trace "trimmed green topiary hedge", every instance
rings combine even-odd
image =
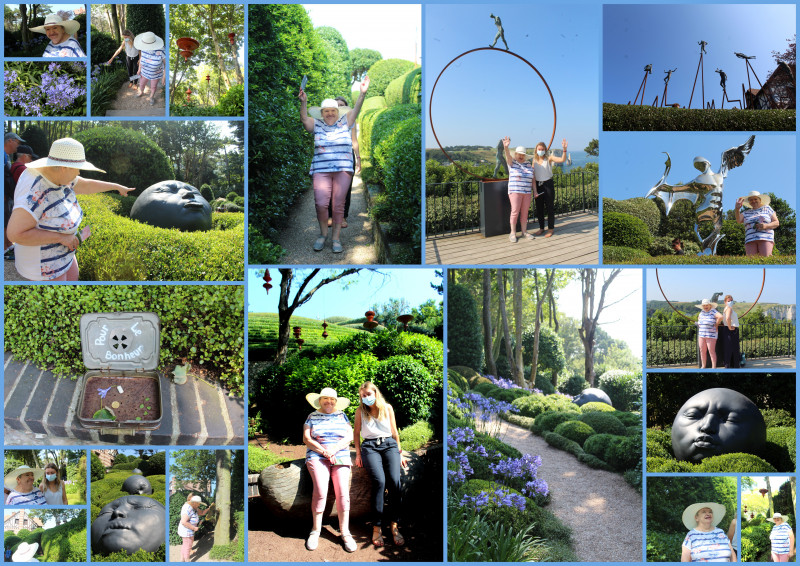
[[[41,547],[42,555],[41,562],[86,562],[87,534],[85,512],[81,512],[78,517],[60,525],[45,530],[41,536]]]
[[[385,95],[385,99],[387,106],[395,106],[399,104],[419,104],[421,95],[421,67],[417,67],[391,81],[386,89]]]
[[[165,152],[152,140],[139,131],[112,126],[98,126],[76,133],[73,137],[83,144],[87,160],[107,173],[88,171],[80,172],[83,177],[112,182],[135,188],[129,195],[138,195],[148,187],[159,182],[174,179],[175,175]]]
[[[659,233],[659,227],[661,223],[661,213],[657,205],[653,199],[640,197],[623,200],[617,200],[610,198],[603,198],[603,214],[612,213],[621,213],[641,219],[647,228],[651,236],[656,237]]]
[[[603,131],[794,131],[796,126],[796,110],[685,109],[603,103]]]
[[[652,238],[644,221],[639,218],[627,214],[611,212],[603,213],[603,239],[604,245],[628,247],[645,251],[649,248]]]
[[[615,409],[619,411],[624,411],[637,410],[641,408],[642,400],[642,393],[643,381],[641,372],[632,372],[621,370],[608,370],[598,377],[598,388],[607,393]]]
[[[603,249],[603,264],[630,264],[649,263],[651,259],[650,254],[646,251],[629,247],[606,245],[604,242]]]
[[[215,229],[204,232],[183,232],[150,226],[119,215],[121,206],[116,198],[109,194],[97,194],[78,197],[85,215],[81,226],[92,226],[92,236],[83,243],[77,253],[81,281],[236,281],[244,279],[244,214],[226,213],[212,213]]]
[[[625,436],[625,426],[611,413],[592,411],[593,412],[583,413],[576,419],[587,424],[598,434],[609,434],[617,436]]]
[[[124,550],[106,555],[92,554],[91,559],[92,562],[165,562],[166,549],[166,545],[162,545],[156,552],[148,552],[141,550],[129,555]]]
[[[605,403],[597,401],[593,401],[580,406],[581,413],[598,412],[607,412],[609,413],[616,412],[615,408]]]
[[[697,464],[684,461],[654,457],[647,457],[647,468],[648,472],[662,473],[675,472],[702,473],[768,473],[777,472],[776,468],[766,461],[754,455],[742,453],[733,453],[709,457]]]
[[[579,420],[581,414],[573,411],[550,411],[539,414],[535,419],[532,431],[538,434],[542,434],[545,432],[551,432],[560,424],[572,420]]]
[[[512,404],[518,409],[520,415],[533,418],[546,411],[574,412],[578,407],[568,398],[558,394],[547,395],[535,394],[515,399]]]
[[[122,485],[126,479],[132,475],[130,471],[109,472],[105,478],[91,483],[91,516],[90,520],[93,521],[97,518],[102,508],[107,504],[120,497],[129,495],[121,490]],[[150,482],[153,489],[153,494],[142,494],[142,496],[150,498],[165,504],[166,500],[165,477],[165,468],[162,467],[161,474],[155,474],[151,475],[143,474]]]
[[[415,65],[413,62],[401,59],[384,59],[376,62],[370,67],[367,73],[370,79],[370,87],[366,95],[368,97],[385,96],[387,88],[392,81],[413,69]]]
[[[80,341],[79,319],[82,314],[98,312],[154,312],[161,321],[160,367],[180,363],[184,359],[205,369],[234,394],[242,394],[244,357],[244,294],[242,286],[168,286],[102,285],[94,286],[59,285],[55,286],[13,286],[5,290],[5,348],[18,358],[31,361],[39,368],[48,369],[59,375],[73,376],[85,374]]]
[[[783,471],[795,471],[795,465],[796,455],[793,453],[796,436],[796,429],[793,427],[775,427],[767,429],[767,441],[763,457],[769,462],[773,463],[778,470]]]
[[[553,432],[577,443],[582,447],[584,443],[591,435],[595,434],[594,429],[589,425],[580,421],[572,420],[574,421],[566,421],[558,425]]]

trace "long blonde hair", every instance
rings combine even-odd
[[[48,462],[44,467],[45,473],[47,469],[54,469],[56,472],[56,479],[52,482],[55,486],[60,487],[62,483],[60,476],[60,472],[56,464]],[[47,480],[46,475],[42,479],[44,487],[49,488],[51,481]]]
[[[360,408],[364,417],[372,419],[375,418],[379,421],[382,421],[386,419],[388,415],[388,405],[379,389],[370,381],[366,381],[359,387],[359,402]],[[368,406],[365,405],[361,399],[361,391],[370,387],[375,393],[376,400],[374,405],[378,411],[377,417],[373,417]]]

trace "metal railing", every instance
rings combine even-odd
[[[480,231],[480,180],[458,182],[426,183],[426,232],[429,237],[442,235],[467,234]],[[586,171],[554,175],[555,197],[554,207],[557,217],[581,212],[597,212],[599,200],[598,174]],[[532,201],[529,218],[534,218],[535,205]]]
[[[647,325],[646,350],[648,367],[694,364],[699,360],[697,341],[697,327],[692,325]],[[744,353],[747,359],[761,359],[796,356],[795,325],[791,322],[759,323],[750,323],[742,322],[740,326],[740,352]]]

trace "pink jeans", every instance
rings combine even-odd
[[[789,560],[789,554],[777,554],[773,552],[771,554],[773,563],[774,562],[788,562]]]
[[[193,543],[194,537],[182,537],[183,542],[181,548],[181,555],[184,562],[189,562],[190,558],[191,551]]]
[[[307,459],[306,464],[313,481],[312,509],[313,513],[323,513],[327,497],[329,480],[333,480],[337,508],[340,514],[350,510],[349,484],[350,472],[350,466],[344,465],[332,465],[328,459],[320,458]]]
[[[327,223],[328,215],[328,206],[332,201],[333,217],[333,224],[342,224],[344,216],[345,201],[353,174],[345,171],[338,172],[324,173],[314,173],[312,177],[312,182],[314,191],[315,203],[318,221],[322,224]]]
[[[771,256],[774,246],[774,241],[759,240],[745,243],[746,256],[760,256],[767,257]]]
[[[700,337],[698,340],[698,344],[700,352],[701,360],[701,364],[704,360],[705,356],[705,350],[708,349],[709,358],[711,362],[712,368],[716,368],[717,357],[716,356],[716,346],[717,338],[704,338]],[[705,364],[701,367],[705,368]]]
[[[50,281],[79,281],[79,269],[76,257],[73,257],[73,260],[69,268],[60,276],[56,278]]]
[[[531,193],[509,193],[508,195],[511,203],[510,228],[512,234],[516,233],[517,221],[519,217],[521,228],[523,234],[527,232],[528,214],[532,196]]]

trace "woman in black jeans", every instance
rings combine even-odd
[[[536,205],[536,214],[540,228],[534,235],[545,234],[545,209],[547,213],[547,224],[548,230],[545,237],[552,237],[554,230],[554,204],[555,194],[551,164],[563,164],[567,158],[567,139],[562,139],[562,154],[560,158],[548,154],[546,145],[543,141],[537,144],[533,160],[534,170],[534,180],[539,196],[535,199]]]
[[[384,522],[388,519],[393,540],[395,545],[402,546],[405,541],[398,528],[401,502],[400,480],[401,468],[408,466],[403,457],[393,409],[384,399],[377,387],[372,382],[365,382],[359,389],[360,403],[355,415],[354,436],[357,466],[366,468],[372,478],[373,545],[381,548],[384,544],[382,529]],[[390,505],[387,513],[384,508],[384,493],[387,489]]]

